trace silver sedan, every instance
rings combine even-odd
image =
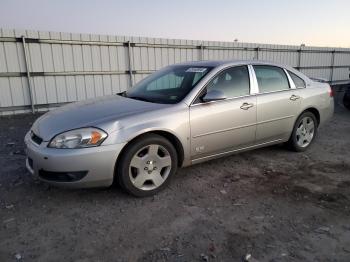
[[[291,67],[271,63],[254,61],[200,61],[169,66],[149,76],[127,91],[115,95],[97,98],[67,105],[45,114],[35,122],[25,138],[27,149],[26,167],[32,174],[49,183],[73,187],[85,187],[110,186],[115,180],[128,192],[136,196],[149,196],[166,187],[177,168],[187,166],[234,153],[280,143],[285,143],[295,151],[304,151],[311,145],[316,136],[318,127],[332,116],[334,108],[332,90],[328,84],[315,82]]]

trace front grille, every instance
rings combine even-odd
[[[42,143],[43,139],[38,136],[33,132],[31,130],[31,138],[33,142],[39,145]]]

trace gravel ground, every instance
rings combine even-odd
[[[177,174],[168,188],[154,197],[137,199],[126,194],[116,187],[105,189],[71,190],[56,188],[33,179],[25,170],[23,136],[37,116],[27,115],[0,118],[0,228],[0,261],[231,261],[241,261],[246,255],[251,254],[251,261],[350,261],[350,112],[338,105],[334,118],[320,129],[318,137],[313,146],[306,153],[293,153],[279,145],[243,153],[182,169]]]

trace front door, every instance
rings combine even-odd
[[[222,153],[249,146],[254,144],[256,128],[256,96],[250,94],[250,83],[249,72],[247,66],[236,66],[225,70],[218,74],[207,86],[203,93],[205,93],[212,89],[220,90],[228,97],[224,100],[208,102],[202,102],[199,98],[194,104],[190,106],[191,146],[191,151],[192,159],[198,159],[213,155]]]

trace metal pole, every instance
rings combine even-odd
[[[335,50],[333,50],[332,52],[331,63],[331,67],[330,78],[330,82],[331,84],[333,80],[334,68],[335,52]]]
[[[301,64],[301,60],[302,50],[301,47],[298,51],[298,58],[297,67],[300,72]]]
[[[201,51],[201,60],[204,60],[204,49],[203,42],[200,47]]]
[[[259,52],[260,48],[258,46],[256,49],[256,60],[259,60]]]
[[[22,41],[24,53],[25,63],[26,68],[26,72],[28,84],[30,97],[31,109],[33,114],[35,113],[34,102],[34,100],[32,88],[32,83],[31,79],[30,70],[29,58],[27,52],[25,37],[23,35],[22,37]]]
[[[133,85],[133,80],[132,65],[132,53],[130,41],[127,42],[128,49],[128,53],[129,69],[130,85],[131,85],[130,87],[134,86]]]

